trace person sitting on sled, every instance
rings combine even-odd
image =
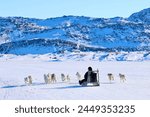
[[[83,86],[86,86],[87,84],[92,82],[92,77],[94,76],[94,72],[92,71],[92,67],[88,67],[88,71],[85,73],[84,78],[84,79],[79,81],[79,84]]]

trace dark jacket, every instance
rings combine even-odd
[[[85,73],[84,78],[83,80],[79,81],[79,84],[82,85],[82,83],[87,82],[88,83],[93,82],[93,79],[92,79],[94,75],[93,71],[89,71]],[[89,76],[90,78],[88,82],[88,74],[90,72]]]

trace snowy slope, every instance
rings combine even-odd
[[[145,9],[136,13],[132,14],[128,19],[132,21],[139,22],[147,24],[150,24],[150,19],[149,21],[150,17],[150,8],[146,8],[148,9]]]
[[[133,14],[128,18],[114,17],[116,18],[96,18],[73,16],[66,16],[54,18],[44,19],[25,18],[21,17],[9,17],[5,18],[1,17],[0,20],[0,53],[27,54],[31,54],[30,52],[31,46],[33,51],[36,51],[32,53],[38,54],[45,53],[49,53],[59,51],[57,52],[61,51],[56,49],[62,47],[56,44],[54,45],[52,51],[49,43],[52,40],[60,40],[61,44],[59,45],[64,45],[63,50],[73,51],[74,48],[75,50],[75,46],[79,41],[82,46],[78,48],[82,51],[123,51],[150,51],[150,33],[149,16],[150,10],[149,8]],[[71,43],[71,47],[73,44],[73,48],[69,48],[65,43]],[[28,44],[22,45],[24,41]],[[44,46],[43,42],[48,45],[49,46]],[[24,49],[23,53],[21,53],[21,49]],[[40,47],[41,51],[37,52]],[[43,38],[43,41],[39,41]],[[105,48],[104,50],[101,48]],[[54,49],[57,51],[53,51]]]

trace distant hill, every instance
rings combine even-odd
[[[86,52],[87,51],[97,52],[98,51],[108,52],[125,51],[129,52],[132,51],[150,51],[150,8],[141,11],[133,14],[128,18],[117,17],[113,18],[95,18],[80,16],[66,16],[54,18],[44,19],[25,18],[21,17],[0,17],[0,53],[3,54],[34,54],[59,53],[62,52],[67,50],[67,51],[71,52],[76,49]]]

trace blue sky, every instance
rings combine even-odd
[[[150,6],[150,0],[0,0],[0,15],[1,17],[14,16],[19,16],[35,18],[42,18],[59,17],[65,15],[87,16],[91,17],[108,18],[119,16],[123,17],[127,17],[131,15],[132,13],[137,12],[146,8],[149,8]]]

